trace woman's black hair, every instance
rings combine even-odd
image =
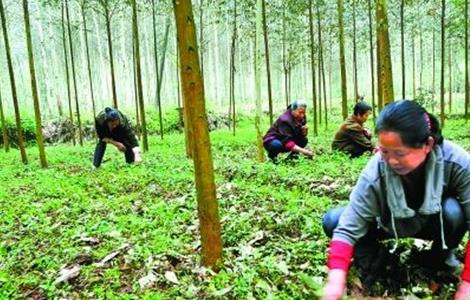
[[[370,111],[372,111],[372,107],[365,102],[364,101],[360,101],[356,103],[353,109],[353,115],[357,116],[361,116]]]
[[[428,142],[428,138],[431,136],[434,140],[436,144],[442,144],[443,138],[439,122],[436,117],[428,113],[424,108],[414,101],[406,100],[399,100],[386,105],[380,113],[376,121],[375,132],[378,133],[386,131],[390,131],[398,133],[406,146],[414,148],[419,148]]]
[[[119,119],[119,113],[117,109],[111,108],[110,107],[106,107],[105,110],[105,118],[107,122]]]

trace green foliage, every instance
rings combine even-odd
[[[32,163],[26,166],[20,164],[18,150],[0,154],[0,182],[8,182],[0,191],[0,237],[0,299],[13,299],[29,297],[87,299],[308,299],[318,297],[326,274],[325,260],[328,241],[321,229],[321,218],[328,208],[346,204],[349,192],[369,157],[364,157],[351,161],[343,154],[330,151],[330,141],[338,123],[317,137],[310,136],[310,144],[317,154],[314,160],[283,161],[278,165],[254,162],[256,153],[252,120],[241,117],[236,137],[227,129],[212,131],[211,136],[224,245],[224,262],[218,274],[199,266],[200,246],[192,162],[186,158],[183,134],[175,132],[166,135],[163,141],[153,135],[150,139],[150,151],[144,154],[144,163],[140,165],[126,165],[122,154],[111,146],[107,150],[102,168],[91,170],[91,160],[94,144],[88,141],[82,148],[61,144],[48,147],[49,169],[40,169],[35,148],[28,149]],[[465,120],[448,120],[444,134],[470,150],[470,138]],[[80,273],[76,278],[58,285],[53,284],[60,269],[74,263],[80,264]],[[418,294],[424,297],[435,296],[421,283],[404,287],[404,294]],[[101,267],[98,263],[104,258],[125,244],[130,246]],[[154,274],[154,281],[142,289],[138,281],[149,274]],[[456,287],[449,285],[443,289],[447,296]],[[178,283],[172,282],[168,274],[175,274]],[[87,242],[85,238],[96,238],[97,242]]]

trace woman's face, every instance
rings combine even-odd
[[[298,121],[302,121],[305,117],[305,107],[300,107],[295,110],[294,109],[291,113],[295,120],[296,119]]]
[[[428,153],[431,151],[435,141],[430,136],[428,143],[419,148],[414,148],[404,145],[399,134],[392,131],[385,131],[378,134],[379,142],[379,151],[383,158],[396,173],[400,175],[405,175],[414,170],[424,162]]]

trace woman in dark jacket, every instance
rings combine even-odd
[[[297,100],[290,104],[287,109],[274,123],[267,132],[263,138],[263,144],[268,153],[268,157],[273,160],[282,152],[301,153],[309,157],[313,157],[313,151],[304,148],[308,142],[307,136],[308,130],[306,123],[306,111],[307,105],[305,101]]]
[[[96,169],[100,166],[108,143],[113,144],[117,149],[125,154],[126,163],[140,163],[142,160],[138,143],[129,121],[126,116],[116,109],[108,107],[106,107],[104,111],[100,112],[95,119],[95,126],[97,134],[99,140],[96,146],[94,156],[93,164]]]
[[[408,100],[402,100],[387,104],[378,117],[375,131],[378,135],[379,151],[367,164],[350,195],[350,200],[346,208],[334,208],[324,216],[323,225],[326,234],[332,238],[330,245],[327,264],[329,268],[323,299],[340,299],[345,291],[347,273],[353,256],[355,265],[367,275],[376,266],[375,260],[379,252],[379,241],[387,239],[397,240],[403,237],[414,237],[433,241],[431,251],[433,259],[428,260],[429,265],[445,270],[456,270],[460,264],[454,253],[469,227],[470,215],[470,155],[458,145],[443,139],[437,119],[416,103]],[[470,244],[468,242],[463,270],[456,299],[467,299],[470,295]]]

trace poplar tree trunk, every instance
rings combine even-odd
[[[74,89],[75,105],[77,117],[77,121],[79,136],[79,142],[82,147],[83,145],[83,136],[81,124],[81,120],[79,104],[78,97],[77,84],[76,80],[75,63],[74,56],[71,30],[70,26],[70,22],[68,4],[68,0],[65,0],[65,6],[67,22],[68,37],[70,52],[71,59],[72,75],[73,85]]]
[[[27,155],[25,149],[21,119],[18,101],[15,76],[13,68],[13,64],[11,55],[8,35],[8,31],[6,25],[6,20],[4,8],[3,4],[3,0],[0,0],[0,14],[2,26],[2,29],[6,54],[8,70],[9,74],[11,90],[12,99],[14,108],[16,128],[18,143],[19,148],[21,157],[23,164],[27,164],[28,160]]]
[[[158,51],[157,47],[156,24],[156,12],[154,0],[152,0],[152,12],[153,36],[154,58],[154,62],[156,78],[156,93],[157,105],[159,113],[159,120],[160,136],[163,141],[163,121],[162,112],[161,97],[160,88],[161,84],[160,80],[160,76],[158,68]]]
[[[237,134],[236,133],[236,112],[235,89],[235,53],[236,49],[237,29],[237,0],[234,0],[234,16],[232,36],[231,42],[230,55],[230,64],[229,68],[230,76],[229,75],[230,81],[229,96],[230,100],[229,111],[229,117],[232,121],[232,125],[233,135]]]
[[[441,65],[440,92],[440,120],[442,128],[444,126],[445,116],[445,86],[444,82],[445,78],[445,36],[445,0],[442,0],[441,3]]]
[[[3,101],[0,93],[0,119],[2,127],[2,130],[3,144],[5,152],[9,152],[10,147],[9,143],[9,139],[6,125],[5,116],[4,118]]]
[[[387,6],[387,0],[378,0],[376,9],[377,31],[379,49],[378,54],[380,64],[377,65],[380,71],[378,81],[379,79],[380,87],[379,91],[382,95],[381,99],[382,99],[384,105],[394,101],[393,80],[392,70],[388,29]]]
[[[67,95],[68,103],[69,117],[71,124],[71,133],[73,145],[77,144],[76,143],[75,131],[73,111],[71,94],[70,81],[69,67],[68,62],[67,37],[65,32],[65,9],[64,2],[62,2],[61,18],[63,46],[64,52],[64,57],[65,69],[66,79]]]
[[[96,116],[96,108],[94,94],[91,67],[89,49],[87,30],[87,26],[85,10],[85,1],[81,2],[81,10],[83,26],[83,31],[85,43],[86,55],[87,64],[87,68],[89,83],[90,92],[92,104],[93,116]]]
[[[283,6],[282,25],[282,62],[284,74],[284,91],[285,97],[286,107],[289,105],[290,101],[289,97],[288,74],[287,51],[286,47],[287,49],[286,30],[285,7]],[[282,5],[287,5],[285,3]]]
[[[264,38],[265,52],[266,60],[267,80],[268,96],[269,112],[270,124],[273,124],[273,110],[272,89],[271,79],[270,60],[269,47],[269,43],[266,18],[266,5],[265,0],[263,0],[262,3],[263,28]]]
[[[400,27],[401,33],[400,31],[401,41],[401,67],[402,75],[401,73],[402,85],[402,99],[406,99],[406,82],[405,78],[406,78],[405,59],[405,55],[404,34],[404,10],[405,0],[401,0],[400,9]]]
[[[345,58],[344,41],[343,18],[343,0],[337,0],[338,24],[339,36],[338,34],[339,40],[340,67],[341,73],[341,83],[342,105],[342,115],[343,119],[346,119],[348,115],[347,98],[347,90],[346,67]]]
[[[140,62],[140,49],[139,34],[137,13],[137,9],[136,0],[131,0],[132,12],[132,19],[133,39],[135,47],[135,55],[137,87],[139,104],[139,108],[141,124],[143,151],[148,151],[148,141],[146,125],[145,106],[144,101],[142,81],[142,74]]]
[[[204,2],[203,0],[199,0],[199,27],[200,25],[199,31],[200,43],[199,41],[200,57],[201,75],[204,81],[204,34],[204,25],[203,21],[204,7],[203,9]]]
[[[449,41],[448,58],[448,98],[449,114],[452,114],[452,76],[453,78],[452,71],[452,64],[451,45],[451,41]]]
[[[372,23],[372,13],[371,0],[368,0],[368,7],[369,29],[369,38],[370,56],[371,78],[371,83],[372,103],[372,107],[373,119],[375,123],[376,113],[375,92],[375,76],[374,63],[373,44]],[[402,64],[402,71],[404,74],[404,67]],[[404,86],[403,84],[403,88],[404,90]]]
[[[413,99],[416,99],[416,72],[415,68],[416,64],[415,59],[415,45],[414,30],[413,30],[411,39],[412,55],[412,84],[413,92],[412,90]]]
[[[327,119],[328,111],[327,106],[326,87],[326,83],[324,67],[323,45],[321,31],[322,33],[321,18],[320,9],[320,5],[317,1],[317,12],[318,38],[319,60],[319,64],[321,76],[319,76],[319,82],[321,77],[323,89],[324,110],[325,128],[326,130],[328,126],[328,117]]]
[[[189,115],[193,121],[194,155],[194,165],[198,207],[199,225],[201,235],[202,257],[202,264],[216,269],[221,262],[222,258],[222,247],[221,232],[218,210],[218,205],[216,197],[216,189],[214,181],[214,174],[207,120],[204,101],[204,83],[200,72],[196,32],[191,4],[191,0],[173,0],[173,4],[175,15],[181,64],[181,74],[184,98],[186,103],[186,109],[190,111]]]
[[[353,16],[352,14],[353,22],[353,72],[354,92],[354,96],[355,102],[359,99],[358,90],[357,66],[357,60],[356,47],[357,49],[356,42],[356,1],[354,0],[352,1],[353,11]]]
[[[108,0],[103,0],[106,1],[103,5],[103,7],[105,11],[105,20],[107,36],[108,50],[109,54],[110,66],[111,84],[112,86],[113,106],[118,109],[117,94],[116,90],[115,73],[114,67],[113,50],[112,38],[111,29],[111,18],[109,10],[109,5],[107,1]]]
[[[431,110],[433,114],[434,113],[435,107],[435,75],[436,71],[435,46],[435,31],[433,28],[432,35],[432,106]]]
[[[260,71],[261,65],[261,50],[262,28],[262,0],[257,0],[256,5],[256,22],[255,45],[255,82],[256,102],[256,106],[255,125],[257,136],[257,147],[258,151],[257,156],[259,162],[263,162],[265,159],[263,143],[261,129],[261,117],[262,113],[261,102],[261,75]]]
[[[42,129],[42,122],[41,118],[40,105],[38,94],[36,78],[35,73],[35,69],[33,51],[32,45],[31,30],[29,16],[28,4],[28,0],[23,0],[23,9],[25,29],[27,49],[28,51],[28,57],[30,73],[31,84],[36,126],[36,141],[38,146],[40,162],[43,168],[47,168],[47,164],[46,155],[44,147]]]
[[[313,19],[313,0],[309,0],[309,18],[310,40],[311,71],[312,87],[312,93],[313,115],[313,130],[315,135],[318,135],[318,131],[317,110],[317,98],[316,89],[315,66],[314,36]]]
[[[468,41],[468,0],[465,0],[464,17],[465,15],[465,30],[464,39],[465,39],[464,43],[465,47],[464,51],[465,59],[465,115],[468,119],[468,108],[470,104],[470,85],[469,78],[468,53],[469,48]]]

